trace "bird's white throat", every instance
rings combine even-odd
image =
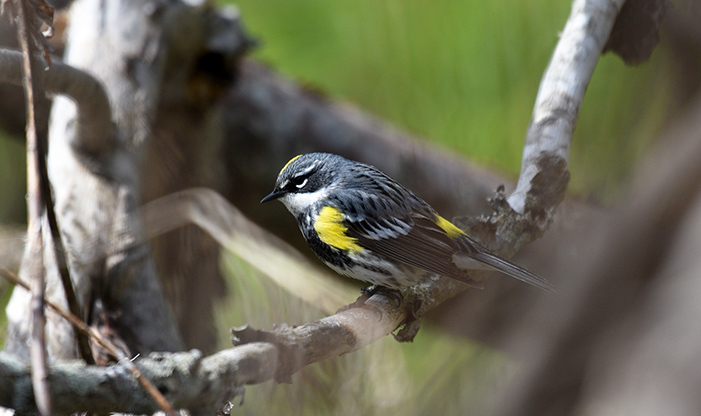
[[[296,217],[301,213],[307,210],[313,204],[325,198],[329,193],[329,188],[325,187],[314,192],[306,193],[290,193],[285,195],[279,199],[292,214]]]

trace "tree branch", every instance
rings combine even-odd
[[[526,210],[527,198],[539,198],[543,196],[534,187],[534,178],[539,174],[545,173],[553,177],[559,176],[562,168],[567,166],[571,140],[581,104],[592,75],[624,0],[575,0],[569,17],[540,85],[535,104],[532,119],[526,136],[521,171],[516,189],[507,200],[516,212],[522,213]],[[547,201],[550,215],[560,201]]]
[[[570,276],[558,299],[539,299],[519,327],[508,336],[509,349],[525,364],[495,413],[499,415],[598,414],[625,414],[649,415],[664,414],[693,414],[699,406],[698,390],[701,385],[697,366],[689,366],[690,358],[701,356],[701,335],[695,328],[701,313],[699,272],[701,268],[698,255],[701,245],[701,151],[701,95],[661,137],[635,170],[631,185],[622,197],[620,205],[594,223],[591,228],[562,241],[568,247],[578,240],[585,241],[580,251],[558,259],[551,266],[552,271]]]
[[[374,295],[363,304],[317,321],[294,327],[284,326],[277,329],[275,337],[269,338],[269,333],[244,328],[233,332],[246,344],[222,351],[205,358],[196,350],[180,353],[154,353],[147,357],[133,360],[140,372],[158,388],[175,408],[191,410],[195,415],[208,414],[242,392],[240,386],[261,383],[272,379],[285,380],[302,368],[313,363],[357,350],[370,344],[393,330],[403,319],[403,305],[382,295]],[[50,368],[51,394],[54,401],[54,411],[57,416],[88,411],[100,413],[116,412],[142,414],[150,414],[160,409],[147,394],[137,386],[124,362],[106,367],[87,366],[80,361],[54,363]],[[0,384],[0,406],[10,407],[21,413],[35,411],[30,385],[26,381],[29,376],[29,367],[5,352],[0,352],[0,376],[8,382]],[[269,339],[261,343],[256,339]]]
[[[115,345],[110,339],[103,336],[96,330],[88,325],[75,315],[64,310],[49,300],[45,300],[45,303],[55,312],[68,322],[83,335],[88,336],[100,347],[104,349],[114,358],[122,360],[122,362],[142,386],[145,392],[149,394],[166,414],[170,416],[174,416],[175,412],[170,404],[156,388],[138,370],[132,363],[122,348]],[[32,288],[22,281],[8,269],[0,268],[0,274],[13,283],[28,291],[32,291]],[[87,364],[91,363],[84,360]]]
[[[578,0],[574,3],[572,13],[543,79],[536,103],[533,120],[527,136],[522,171],[516,191],[507,200],[504,191],[498,193],[492,201],[493,215],[476,220],[469,218],[459,220],[458,224],[502,255],[511,256],[523,245],[541,236],[550,225],[555,210],[564,197],[569,174],[566,168],[575,121],[587,86],[596,63],[613,24],[620,3],[595,1],[588,3]],[[419,317],[425,312],[463,291],[465,287],[449,279],[440,279],[432,285],[420,288],[414,293],[420,306],[414,313]],[[597,24],[585,24],[592,18]],[[574,70],[577,76],[567,75]]]
[[[563,199],[569,177],[567,166],[574,126],[585,91],[613,24],[623,1],[588,1],[577,0],[544,77],[537,97],[532,121],[526,139],[521,173],[516,190],[507,198],[503,190],[492,199],[493,215],[478,219],[466,218],[456,221],[460,226],[502,255],[510,256],[525,244],[541,236],[551,223],[555,210]],[[421,307],[419,315],[465,289],[460,285],[447,279],[442,279],[433,285],[418,292]]]
[[[194,415],[211,414],[241,391],[238,386],[258,381],[261,373],[267,371],[270,379],[275,372],[270,363],[275,363],[276,348],[269,344],[258,343],[235,349],[226,350],[204,359],[198,351],[152,354],[148,357],[136,359],[134,363],[139,371],[154,382],[176,408],[189,408]],[[67,361],[53,364],[50,369],[51,393],[54,400],[54,413],[58,416],[84,412],[88,411],[103,414],[114,412],[137,414],[152,414],[161,408],[144,392],[122,362],[106,367],[88,366],[79,361]],[[0,376],[5,380],[0,387],[0,406],[12,408],[19,414],[30,414],[36,412],[28,379],[30,367],[5,352],[0,352]]]
[[[76,141],[71,144],[78,150],[99,159],[114,149],[117,142],[112,125],[112,116],[108,98],[101,83],[91,75],[77,68],[58,62],[53,62],[49,69],[37,72],[36,77],[46,91],[70,97],[78,107],[77,133],[74,137]],[[18,85],[22,84],[22,73],[21,69],[22,55],[19,51],[0,50],[0,82],[6,82]]]

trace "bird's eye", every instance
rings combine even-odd
[[[296,188],[301,189],[308,183],[308,178],[304,178],[302,182],[300,183],[295,183]]]
[[[294,177],[290,179],[286,186],[287,188],[288,189],[292,191],[296,190],[300,190],[305,187],[308,183],[308,175],[299,175],[301,176]]]

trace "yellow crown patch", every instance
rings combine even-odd
[[[282,174],[289,165],[297,159],[303,155],[300,155],[302,154],[298,155],[289,160],[283,167],[280,172],[279,175]]]

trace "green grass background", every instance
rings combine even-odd
[[[335,99],[351,102],[401,128],[515,178],[519,169],[522,146],[539,82],[570,11],[569,0],[438,0],[430,1],[411,0],[237,0],[247,30],[263,43],[253,55],[289,77],[323,91]],[[295,376],[293,385],[266,384],[248,388],[247,404],[236,414],[485,414],[498,399],[498,393],[519,367],[501,354],[465,339],[456,339],[426,324],[413,344],[399,345],[388,337],[359,352],[312,366]],[[583,104],[572,147],[570,193],[612,204],[627,172],[660,131],[669,114],[672,72],[664,48],[659,48],[648,63],[639,67],[626,67],[618,57],[606,54],[598,65]],[[266,329],[276,322],[301,323],[322,316],[321,312],[281,290],[231,255],[224,255],[222,265],[230,279],[232,297],[219,306],[218,328],[247,323]],[[22,146],[0,136],[0,222],[21,222],[24,218],[24,158]],[[221,346],[229,345],[228,334],[222,331]]]
[[[439,0],[430,2],[418,0],[348,0],[326,1],[243,0],[237,2],[249,31],[264,41],[255,56],[301,82],[314,85],[335,98],[352,102],[400,127],[468,157],[516,176],[519,170],[523,143],[540,79],[570,12],[570,0],[478,1]],[[586,95],[575,134],[571,158],[572,192],[610,202],[629,167],[656,135],[666,114],[670,92],[664,51],[657,50],[649,63],[639,67],[626,67],[619,57],[607,54],[600,61]]]

